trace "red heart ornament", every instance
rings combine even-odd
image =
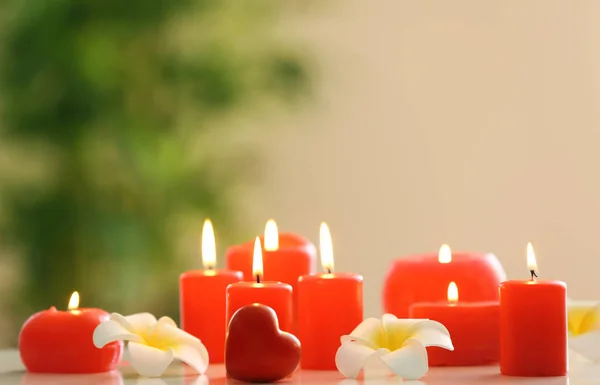
[[[279,330],[277,316],[274,310],[267,306],[256,303],[241,308],[233,314],[229,324],[225,350],[225,365],[227,373],[231,378],[247,382],[273,382],[287,377],[293,373],[299,365],[301,357],[301,345],[299,341],[294,335]]]

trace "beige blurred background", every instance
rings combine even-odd
[[[600,265],[598,236],[600,229],[600,31],[600,1],[389,1],[344,1],[287,19],[281,28],[291,29],[315,49],[322,62],[321,96],[316,110],[278,123],[290,129],[272,133],[266,139],[269,157],[261,187],[244,200],[252,215],[246,222],[259,229],[268,217],[275,217],[283,229],[299,231],[316,240],[320,221],[327,220],[332,232],[338,271],[355,271],[365,276],[366,315],[376,315],[381,311],[380,292],[386,268],[394,258],[410,253],[433,252],[444,242],[456,250],[492,251],[498,255],[510,278],[526,278],[525,244],[533,241],[542,278],[566,280],[571,297],[600,299],[600,284],[595,278]]]

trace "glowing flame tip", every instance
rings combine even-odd
[[[323,221],[320,226],[320,248],[321,262],[323,269],[328,272],[332,272],[334,267],[334,261],[332,241],[331,234],[328,225]]]
[[[210,219],[206,219],[203,226],[202,235],[201,245],[202,263],[206,269],[213,269],[216,264],[216,250],[214,230]]]
[[[68,305],[68,310],[74,310],[78,308],[79,306],[80,297],[78,292],[76,291],[74,291],[71,296]]]
[[[449,285],[448,287],[447,294],[448,302],[451,303],[456,303],[458,300],[459,295],[458,294],[458,289],[456,284],[453,280]]]
[[[259,282],[263,275],[263,268],[262,249],[260,239],[259,237],[256,237],[254,245],[253,261],[253,265],[252,272],[253,270],[253,275]]]
[[[274,251],[278,250],[279,246],[279,237],[278,228],[276,223],[274,219],[271,219],[266,222],[264,237],[264,247],[266,251]]]
[[[439,263],[450,263],[452,260],[452,255],[450,247],[446,244],[444,244],[439,248],[438,259]]]
[[[530,241],[527,245],[526,249],[527,265],[529,270],[532,271],[536,272],[537,270],[537,264],[535,255],[533,247]]]

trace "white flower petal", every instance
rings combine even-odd
[[[392,381],[398,383],[398,379],[395,375],[389,368],[381,359],[382,356],[389,353],[388,349],[379,351],[382,354],[375,354],[368,358],[363,367],[362,374],[363,372],[363,383],[373,382],[375,379],[378,383],[385,382],[392,380]],[[395,378],[393,379],[389,379],[392,374]]]
[[[177,328],[178,326],[174,320],[167,316],[162,316],[157,322],[158,326],[159,325],[167,324]]]
[[[149,340],[152,345],[163,346],[169,346],[173,348],[174,352],[174,358],[186,363],[200,374],[203,374],[206,370],[208,365],[209,359],[208,351],[199,339],[184,331],[178,328],[174,321],[168,317],[162,317],[158,322]]]
[[[401,348],[382,356],[381,359],[394,373],[405,380],[416,380],[422,377],[428,371],[428,358],[426,349],[418,340],[410,338],[404,344]]]
[[[163,350],[134,342],[130,342],[128,345],[129,352],[131,360],[130,363],[133,369],[141,375],[148,377],[157,377],[161,376],[173,360],[174,356],[173,348],[169,348]]]
[[[422,320],[422,321],[414,325],[411,333],[410,338],[417,339],[424,347],[433,346],[440,347],[452,351],[454,350],[450,334],[446,327],[442,324],[436,321],[430,320]]]
[[[157,335],[159,339],[165,342],[165,345],[177,346],[178,345],[189,345],[195,348],[197,351],[202,352],[206,351],[206,348],[198,338],[180,329],[176,326],[173,326],[169,324],[164,324],[159,328],[157,328]]]
[[[93,336],[93,343],[97,348],[101,348],[112,342],[121,340],[138,342],[143,343],[144,341],[142,338],[128,330],[121,324],[112,320],[108,320],[99,324],[94,331]]]
[[[192,368],[199,374],[204,374],[207,369],[209,361],[209,356],[208,352],[205,347],[201,343],[202,349],[200,350],[195,347],[196,346],[182,344],[182,345],[173,346],[174,352],[174,358],[178,359],[188,365]]]
[[[568,299],[567,303],[569,331],[577,335],[586,333],[598,328],[600,319],[600,303],[596,301],[577,301]]]
[[[399,349],[403,344],[411,335],[416,325],[426,320],[423,319],[398,319],[394,314],[384,314],[381,321],[387,340],[385,347],[393,351]]]
[[[569,345],[569,348],[583,356],[588,359],[597,363],[600,362],[600,331],[594,331],[577,336],[570,336],[568,341]]]
[[[359,343],[350,341],[342,344],[338,349],[336,353],[335,360],[336,366],[340,373],[347,378],[356,378],[369,359],[373,356],[379,356],[390,352],[386,349],[380,349],[376,350]]]
[[[381,347],[385,347],[385,337],[381,320],[374,318],[367,318],[360,323],[349,335],[342,336],[341,339],[342,344],[351,341],[356,341],[373,349],[376,349]]]
[[[121,316],[123,320],[130,325],[130,330],[144,337],[151,333],[157,323],[156,318],[152,314],[148,313],[139,313],[131,315],[125,317]],[[120,316],[118,313],[113,313],[111,316],[111,320],[114,314]]]

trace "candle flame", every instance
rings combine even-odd
[[[320,228],[320,248],[321,262],[323,269],[329,273],[333,272],[334,266],[334,261],[332,241],[331,234],[328,225],[324,222],[322,222]]]
[[[201,247],[202,261],[204,268],[209,270],[214,268],[216,264],[216,250],[214,230],[210,219],[206,219],[203,226],[202,234]]]
[[[448,286],[447,294],[447,298],[449,303],[456,303],[458,300],[459,295],[458,294],[458,289],[456,284],[453,280]]]
[[[262,249],[259,237],[256,237],[254,246],[253,263],[253,275],[256,279],[259,283],[263,275],[263,268]]]
[[[443,244],[439,249],[438,258],[439,263],[445,263],[443,264],[450,263],[452,260],[452,255],[450,247],[447,244]]]
[[[80,297],[78,292],[76,291],[74,291],[71,296],[68,305],[68,310],[74,310],[78,308],[79,304]]]
[[[274,251],[278,250],[279,246],[279,237],[277,225],[275,220],[271,219],[266,222],[264,237],[264,247],[266,251]]]
[[[529,242],[527,245],[526,249],[527,265],[529,270],[533,272],[537,272],[537,264],[535,255],[532,244]]]

